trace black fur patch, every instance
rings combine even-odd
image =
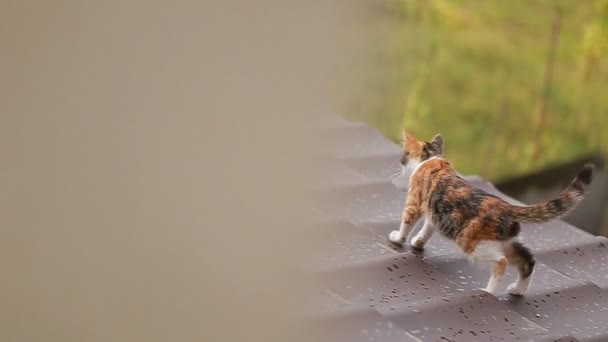
[[[559,197],[549,202],[553,205],[554,208],[553,209],[556,213],[560,213],[565,211],[567,208],[568,204],[564,198]]]
[[[523,263],[522,276],[525,278],[529,277],[532,273],[535,265],[535,260],[533,255],[529,249],[522,244],[518,242],[513,242],[512,244],[515,254],[521,259]]]
[[[426,160],[430,158],[432,154],[433,150],[433,148],[431,144],[427,143],[426,142],[423,148],[422,155],[422,157],[421,155],[422,160]]]
[[[593,173],[594,167],[592,164],[586,164],[580,172],[579,170],[578,176],[577,174],[576,180],[582,182],[583,184],[588,185],[591,181],[593,177]]]
[[[475,218],[479,215],[479,208],[482,201],[487,195],[480,190],[474,188],[469,197],[455,200],[447,198],[449,193],[456,190],[461,187],[469,187],[467,183],[461,179],[446,179],[438,184],[430,200],[430,207],[432,211],[433,221],[436,226],[442,235],[451,239],[456,239],[468,222]],[[458,213],[458,219],[453,218],[452,213]]]
[[[508,237],[511,238],[515,237],[519,235],[521,231],[521,227],[520,223],[516,222],[513,222],[508,233]]]

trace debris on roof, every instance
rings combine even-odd
[[[480,290],[488,281],[489,273],[471,264],[452,242],[436,234],[422,252],[408,246],[398,247],[387,241],[388,232],[398,227],[406,195],[406,187],[402,179],[391,180],[391,176],[399,169],[400,148],[366,125],[335,118],[324,131],[329,142],[329,159],[332,182],[322,190],[323,201],[315,208],[321,218],[315,231],[323,235],[324,249],[315,255],[311,266],[323,286],[319,291],[315,304],[314,324],[328,328],[329,340],[342,341],[608,341],[608,238],[594,236],[557,219],[545,224],[522,224],[522,240],[535,252],[537,264],[530,289],[524,297],[508,296],[506,286],[516,278],[516,269],[509,269],[501,292],[497,297]],[[514,203],[518,202],[502,194],[490,183],[478,177],[466,177],[472,184]]]

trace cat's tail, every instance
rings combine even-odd
[[[594,164],[586,164],[579,172],[576,177],[564,191],[555,199],[542,203],[530,206],[512,206],[512,216],[515,221],[523,223],[542,223],[564,215],[574,208],[582,199],[587,187],[593,178]]]

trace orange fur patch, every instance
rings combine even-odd
[[[494,228],[483,223],[481,219],[477,218],[470,222],[462,231],[457,241],[458,244],[464,252],[468,254],[474,251],[477,246],[483,241],[494,241],[498,240],[496,231]]]
[[[507,269],[508,262],[506,258],[502,258],[497,264],[497,265],[494,270],[494,274],[497,276],[503,276],[506,271],[506,267]]]

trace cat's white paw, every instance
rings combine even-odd
[[[404,244],[405,242],[405,236],[401,235],[399,231],[395,230],[396,231],[392,231],[389,235],[389,240],[394,243],[399,244]]]
[[[416,248],[419,249],[423,249],[426,243],[425,241],[419,238],[414,238],[412,241],[411,245]]]
[[[509,294],[519,296],[523,295],[525,292],[525,290],[520,288],[517,283],[513,283],[508,286],[507,290]]]
[[[496,289],[492,289],[485,287],[487,288],[480,288],[480,290],[484,291],[492,295],[496,296],[497,292],[497,290]]]

